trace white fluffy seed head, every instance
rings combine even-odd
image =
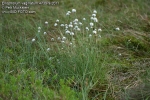
[[[57,22],[59,22],[58,18],[56,21]]]
[[[66,29],[68,29],[68,26],[65,26]]]
[[[60,36],[59,38],[58,36],[57,40],[61,40]]]
[[[92,12],[96,14],[98,12],[95,10]]]
[[[118,27],[115,29],[118,31],[121,29]]]
[[[97,17],[96,16],[95,12],[94,14],[92,14],[93,17]]]
[[[95,16],[93,19],[94,22],[98,22],[98,20]]]
[[[82,29],[78,28],[77,27],[77,31],[80,31]]]
[[[99,38],[101,38],[101,35],[98,35]]]
[[[78,22],[78,19],[75,19],[74,22]]]
[[[57,26],[57,23],[55,23],[54,26]]]
[[[66,12],[70,14],[71,12],[72,11],[68,11]]]
[[[67,16],[69,16],[71,14],[67,12],[66,15]]]
[[[70,34],[70,31],[68,30],[67,29],[65,33],[67,34]]]
[[[83,20],[86,20],[86,18],[83,18]]]
[[[42,33],[45,35],[48,33],[46,32]]]
[[[48,21],[45,21],[46,26],[48,23]]]
[[[51,38],[51,41],[54,41],[54,38]]]
[[[90,25],[91,27],[94,26],[94,23],[91,22]]]
[[[40,33],[40,30],[38,30],[38,33]]]
[[[122,56],[122,54],[120,53],[117,55]]]
[[[65,41],[61,41],[61,43],[65,43]],[[63,49],[63,48],[62,47],[62,49]]]
[[[86,29],[87,30],[89,31],[89,28],[87,26]]]
[[[93,18],[95,17],[91,17],[91,20],[95,19]]]
[[[74,33],[75,32],[70,32],[70,36],[71,34],[73,37]]]
[[[92,37],[91,33],[90,35],[89,33],[89,37]]]
[[[78,25],[78,23],[76,22],[74,22],[74,25]]]
[[[66,37],[62,37],[62,41],[65,41],[66,39]]]
[[[40,28],[42,27],[38,27],[38,30],[42,29]]]
[[[72,22],[69,23],[72,24]]]
[[[75,26],[76,30],[78,27],[79,26]]]
[[[72,45],[72,43],[69,44]]]
[[[103,30],[100,28],[97,30],[100,32]]]
[[[82,25],[81,21],[80,23],[79,21],[79,25]]]
[[[69,27],[73,27],[73,25],[71,24],[69,24]]]
[[[35,38],[33,38],[32,41],[33,43],[35,40]]]
[[[76,9],[72,9],[72,12],[75,13],[76,11]]]
[[[94,29],[93,34],[97,34],[97,31],[95,30]]]
[[[62,27],[66,25],[62,24],[60,26]]]
[[[66,23],[65,26],[68,26]]]
[[[50,51],[50,48],[47,48],[47,51]]]

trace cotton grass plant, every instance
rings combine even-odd
[[[55,64],[55,67],[51,68],[56,71],[52,73],[57,73],[59,79],[64,78],[74,77],[73,82],[80,85],[75,88],[77,88],[79,92],[80,91],[84,100],[88,99],[88,94],[91,89],[98,84],[101,85],[106,82],[105,77],[105,73],[107,73],[107,69],[103,65],[108,62],[104,61],[108,57],[99,50],[101,49],[96,46],[101,44],[98,44],[95,42],[101,39],[99,36],[101,36],[102,29],[101,29],[97,27],[98,21],[96,17],[97,12],[95,9],[91,15],[92,19],[89,17],[89,19],[82,17],[84,18],[78,18],[77,13],[78,11],[75,9],[70,10],[72,11],[67,11],[66,16],[67,19],[69,15],[69,19],[65,22],[61,21],[61,19],[57,19],[54,24],[55,30],[53,31],[58,31],[58,33],[48,33],[49,30],[43,30],[39,32],[41,33],[45,33],[40,35],[42,40],[43,39],[44,42],[46,38],[52,40],[44,43],[50,45],[46,48],[38,41],[39,40],[35,41],[34,37],[31,41],[36,43],[37,42],[40,47],[43,51],[45,55],[50,61],[50,62]],[[38,31],[42,29],[44,26],[43,24],[43,27],[38,27]],[[46,21],[45,24],[53,24]],[[45,39],[42,37],[46,37]]]

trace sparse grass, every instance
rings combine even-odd
[[[68,0],[63,0],[56,6],[40,6],[30,7],[38,13],[34,14],[2,14],[0,24],[1,28],[0,29],[0,69],[1,67],[0,76],[0,100],[30,100],[34,99],[43,100],[139,100],[150,100],[150,93],[149,87],[150,82],[150,44],[150,14],[149,10],[150,0],[136,0],[138,1],[130,0],[94,0],[90,1],[86,0],[78,0],[74,1]],[[68,24],[77,18],[83,25],[79,25],[80,31],[69,28],[68,29],[75,34],[71,35],[64,33],[66,32],[65,27],[59,26],[62,24]],[[96,16],[99,22],[95,22],[90,19],[94,9],[97,11]],[[67,10],[76,9],[76,12],[66,16]],[[90,22],[94,23],[93,28],[90,28]],[[54,26],[58,18],[59,20],[58,25]],[[97,29],[96,35],[92,32]],[[89,32],[84,28],[89,27]],[[103,31],[97,31],[100,27]],[[42,34],[47,31],[46,35]],[[48,24],[44,24],[47,20]],[[41,26],[41,30],[37,28]],[[116,30],[117,26],[120,30]],[[32,39],[36,39],[33,43]],[[81,20],[86,17],[86,20]],[[67,39],[63,39],[64,36]],[[59,37],[62,39],[57,39]]]

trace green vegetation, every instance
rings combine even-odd
[[[31,6],[30,9],[37,12],[34,14],[1,14],[0,27],[0,70],[0,100],[150,100],[150,45],[150,0],[75,0],[59,0],[57,4],[52,6],[42,5]]]

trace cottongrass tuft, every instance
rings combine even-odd
[[[56,21],[57,22],[59,22],[58,18]]]
[[[58,36],[57,40],[61,40],[60,36],[59,38]]]
[[[46,32],[42,33],[45,35],[48,33]]]
[[[86,18],[83,18],[83,20],[86,20]]]
[[[66,39],[66,37],[62,37],[62,41],[65,41]]]
[[[38,34],[39,33],[42,31],[38,30]]]
[[[38,33],[40,33],[41,29],[41,27],[38,27]]]
[[[65,43],[65,41],[61,41],[61,43]],[[62,47],[62,49],[63,49],[63,48]]]
[[[33,43],[35,40],[35,38],[33,38],[32,41]]]
[[[79,22],[79,25],[83,25],[82,22]]]
[[[78,22],[78,19],[76,19],[72,22]]]
[[[38,30],[41,30],[41,27],[38,27]]]
[[[92,12],[96,14],[98,12],[95,10]]]
[[[88,27],[84,28],[88,31],[89,31],[89,28]]]
[[[54,41],[54,38],[51,38],[51,41]]]
[[[72,12],[75,13],[76,11],[76,9],[72,9]]]
[[[101,35],[98,35],[99,38],[101,38]]]
[[[118,27],[114,30],[119,31],[121,29]]]
[[[93,19],[94,22],[98,22],[98,20],[95,16]]]
[[[100,28],[97,30],[100,32],[103,30]]]
[[[47,48],[47,51],[50,51],[50,48]]]
[[[70,34],[70,31],[68,30],[67,29],[65,33],[67,34]]]
[[[69,27],[73,27],[73,25],[71,24],[69,24]]]
[[[54,26],[57,26],[59,24],[55,23]]]
[[[62,27],[66,25],[62,24],[60,26]]]
[[[71,13],[71,11],[68,11],[66,14],[68,17]]]
[[[71,34],[73,37],[74,33],[75,32],[70,32],[70,36]]]
[[[48,23],[48,21],[45,21],[46,26]]]
[[[96,17],[96,14],[92,14],[93,17]]]
[[[97,31],[95,30],[94,29],[93,34],[97,34]]]
[[[89,33],[89,37],[92,37],[91,33],[90,35]]]
[[[94,23],[90,22],[90,26],[93,27],[94,25]]]
[[[72,45],[72,43],[68,44],[71,45]]]

